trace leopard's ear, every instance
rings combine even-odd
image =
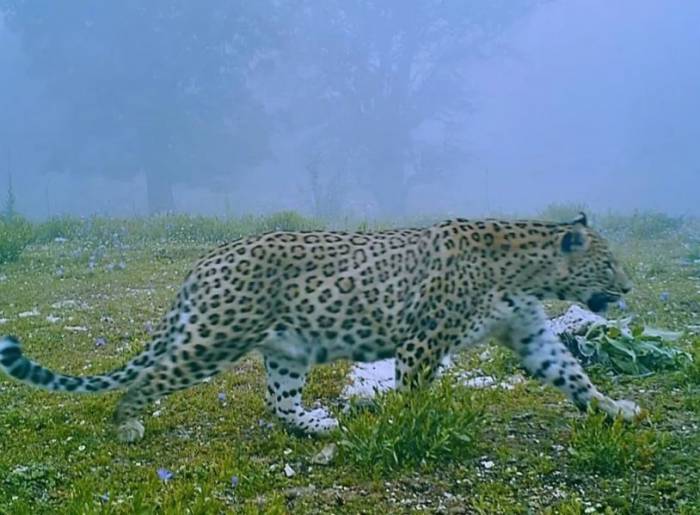
[[[584,212],[580,212],[576,218],[572,221],[572,225],[583,225],[581,226],[586,227],[588,226],[588,222],[586,214]]]
[[[561,249],[564,254],[573,254],[587,251],[589,244],[589,239],[583,228],[585,224],[579,226],[579,224],[575,224],[573,228],[565,232],[561,237],[560,244]]]

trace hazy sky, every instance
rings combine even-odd
[[[503,208],[526,201],[530,207],[557,198],[583,202],[595,208],[653,209],[700,214],[700,29],[700,2],[688,1],[627,0],[607,1],[578,0],[554,2],[536,12],[507,35],[514,52],[510,59],[496,59],[474,65],[474,86],[478,91],[477,109],[469,133],[479,162],[489,173],[494,193],[491,203]]]
[[[148,211],[146,169],[171,180],[175,210],[224,215],[287,209],[323,212],[331,206],[337,213],[364,216],[436,214],[473,216],[488,213],[533,213],[550,203],[577,202],[596,210],[628,211],[649,209],[700,216],[700,2],[693,0],[549,0],[509,17],[495,11],[477,19],[466,36],[454,37],[462,10],[447,19],[436,16],[423,30],[411,32],[420,24],[405,13],[374,17],[339,9],[326,25],[323,11],[331,2],[273,3],[300,7],[266,19],[265,13],[246,14],[253,22],[240,25],[235,13],[218,17],[215,32],[204,16],[191,34],[207,34],[210,39],[201,52],[218,49],[209,63],[187,45],[169,55],[169,45],[139,48],[140,34],[172,30],[175,37],[189,33],[187,18],[176,25],[134,27],[131,35],[115,28],[113,37],[103,35],[111,17],[74,9],[64,21],[103,32],[68,44],[72,30],[47,31],[42,46],[56,52],[49,60],[33,46],[38,35],[27,22],[42,18],[41,3],[17,22],[0,23],[0,181],[11,167],[20,211],[32,217],[70,213],[143,214]],[[399,108],[392,105],[401,89],[401,57],[413,46],[408,76]],[[93,93],[101,111],[84,111],[83,99]],[[55,76],[65,85],[71,72],[76,78],[76,89],[56,87]],[[394,185],[404,201],[387,209]],[[229,166],[242,150],[259,146],[255,153]],[[100,60],[118,54],[118,73]],[[177,85],[160,104],[159,87]],[[164,162],[155,157],[174,149],[182,149]],[[425,88],[421,74],[435,76],[434,85]],[[149,116],[173,121],[145,126]],[[55,63],[58,71],[44,73],[42,62]],[[0,11],[7,11],[17,2],[0,1]],[[482,28],[493,18],[500,30]],[[146,67],[139,54],[154,53]],[[130,26],[128,9],[120,23]],[[411,34],[430,34],[413,42]],[[459,91],[460,103],[448,102]]]

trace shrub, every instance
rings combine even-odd
[[[8,220],[0,217],[0,263],[6,263],[16,261],[19,257],[24,249],[31,243],[33,236],[32,226],[28,221],[18,216],[14,216]]]
[[[83,223],[80,219],[68,216],[62,216],[60,217],[53,217],[45,221],[39,223],[35,225],[35,241],[38,243],[49,243],[58,238],[75,239],[80,235],[80,230]]]

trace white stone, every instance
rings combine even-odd
[[[295,471],[289,464],[285,464],[284,468],[284,472],[285,476],[289,478],[293,477],[296,473]]]

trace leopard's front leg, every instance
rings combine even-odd
[[[517,352],[529,373],[541,380],[558,388],[580,409],[585,410],[595,401],[600,409],[612,417],[621,416],[626,420],[634,420],[641,416],[642,411],[636,403],[628,400],[613,400],[599,391],[592,383],[579,363],[566,347],[547,325],[545,314],[540,306],[530,306],[530,310],[522,310],[514,317],[507,332],[506,344]]]

